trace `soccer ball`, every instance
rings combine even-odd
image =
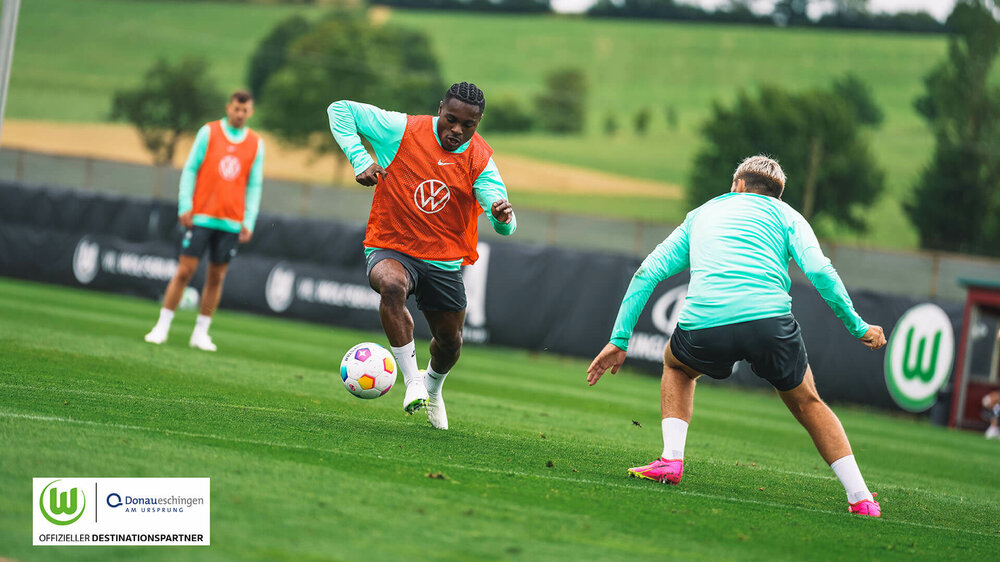
[[[340,371],[342,382],[349,392],[355,396],[365,399],[377,398],[387,393],[395,383],[397,375],[397,365],[391,353],[381,346],[375,343],[365,342],[352,347],[343,358]]]

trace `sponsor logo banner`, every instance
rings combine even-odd
[[[84,236],[79,241],[75,249],[72,266],[75,277],[80,284],[86,285],[92,282],[100,272],[114,276],[128,277],[158,281],[169,281],[173,276],[177,268],[177,260],[156,255],[140,253],[114,248],[102,248],[96,240]]]
[[[33,478],[33,545],[145,545],[210,545],[210,478],[65,478]]]

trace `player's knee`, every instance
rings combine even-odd
[[[460,354],[463,341],[461,330],[446,334],[440,334],[434,338],[438,341],[438,345],[447,353],[456,357]]]
[[[185,284],[185,285],[189,283],[195,272],[196,267],[192,267],[185,265],[179,265],[176,271],[175,277],[181,282]]]
[[[209,267],[207,274],[207,278],[210,282],[215,283],[220,283],[223,281],[226,274],[226,268],[222,267],[223,268]]]
[[[406,300],[408,289],[405,283],[400,281],[393,280],[380,283],[379,291],[382,303],[389,305],[402,305]]]
[[[800,414],[816,408],[825,408],[826,404],[815,391],[807,392],[797,393],[792,401],[788,401],[788,407],[797,418]]]

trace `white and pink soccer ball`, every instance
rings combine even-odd
[[[343,384],[351,394],[360,398],[367,399],[377,398],[387,393],[396,381],[397,375],[397,365],[391,353],[383,347],[375,343],[365,342],[352,347],[345,355],[341,364],[341,376]]]

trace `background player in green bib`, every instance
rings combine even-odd
[[[609,367],[614,374],[623,363],[634,326],[653,289],[661,281],[690,267],[691,281],[677,327],[665,349],[661,396],[664,448],[662,456],[651,464],[629,469],[630,475],[676,484],[681,480],[687,428],[692,416],[695,381],[702,373],[721,380],[730,376],[736,361],[746,360],[757,375],[769,381],[798,421],[806,428],[818,450],[846,488],[851,513],[880,517],[880,508],[864,482],[841,423],[817,393],[799,327],[791,313],[789,262],[793,258],[851,334],[874,351],[886,344],[882,327],[866,324],[856,312],[841,280],[822,250],[807,220],[780,199],[785,186],[785,175],[776,161],[762,155],[744,159],[734,174],[731,192],[715,198],[689,213],[685,221],[644,260],[634,276],[624,298],[609,342],[588,368],[588,383],[593,386]]]

